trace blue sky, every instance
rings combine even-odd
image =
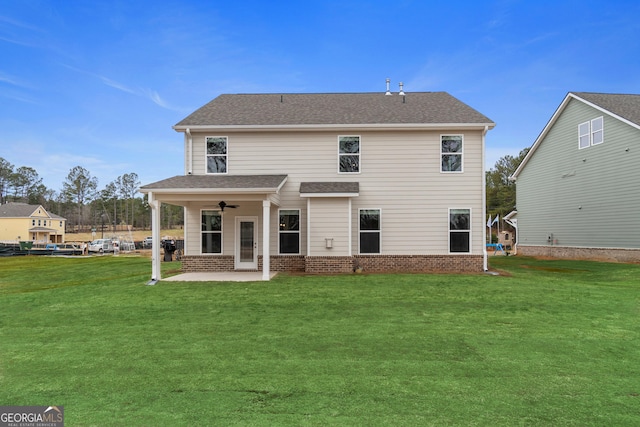
[[[311,1],[228,1],[204,0],[154,1],[0,0],[0,155],[14,165],[34,167],[49,188],[59,191],[70,169],[80,164],[98,178],[100,189],[124,173],[136,172],[143,184],[183,173],[183,137],[171,126],[221,93],[364,92],[385,91],[385,78],[390,78],[395,92],[401,80],[406,91],[446,91],[491,118],[498,126],[487,134],[487,168],[491,168],[499,158],[531,145],[568,91],[640,93],[640,4],[637,0],[583,1],[526,1],[504,0],[482,1]]]

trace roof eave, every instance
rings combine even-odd
[[[284,180],[282,184],[277,187],[253,188],[150,188],[140,187],[139,192],[144,194],[148,193],[167,194],[175,193],[186,194],[235,194],[239,193],[246,194],[265,194],[269,193],[274,194],[278,194],[285,180]]]
[[[172,128],[178,132],[194,131],[257,131],[267,132],[272,131],[309,131],[346,129],[353,130],[357,129],[386,130],[426,130],[449,129],[473,129],[484,130],[485,128],[492,129],[496,126],[494,122],[486,123],[403,123],[391,124],[387,123],[375,124],[309,124],[287,125],[174,125]]]
[[[324,197],[329,198],[352,197],[358,197],[360,192],[350,192],[330,193],[326,192],[324,193],[300,193],[300,198],[319,198]]]

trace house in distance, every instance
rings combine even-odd
[[[640,145],[640,95],[570,92],[566,96],[536,140],[528,154],[515,172],[517,215],[511,214],[517,221],[517,247],[520,254],[568,258],[631,261],[640,261]]]
[[[185,247],[182,262],[184,272],[253,270],[262,271],[262,279],[268,280],[271,272],[343,273],[362,268],[365,272],[482,271],[486,269],[484,163],[485,134],[496,125],[484,115],[445,92],[406,92],[348,93],[222,94],[175,125],[173,129],[184,134],[184,174],[142,186],[151,206],[154,242],[159,242],[160,204],[167,203],[185,207]],[[154,247],[152,279],[160,280],[159,249]]]

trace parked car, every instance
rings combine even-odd
[[[152,246],[153,238],[150,236],[149,236],[145,238],[142,243],[143,248],[151,248]]]
[[[88,250],[89,253],[93,252],[100,253],[110,252],[114,252],[114,246],[111,239],[98,239],[89,243]]]

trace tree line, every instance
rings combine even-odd
[[[67,231],[86,231],[92,228],[108,231],[123,226],[131,226],[136,229],[150,229],[151,214],[146,195],[142,196],[138,191],[140,184],[138,176],[135,172],[125,173],[99,190],[98,179],[82,166],[76,166],[71,169],[62,184],[60,191],[56,191],[45,186],[36,170],[26,166],[16,167],[4,158],[0,157],[0,204],[14,202],[41,205],[49,212],[67,218]],[[181,207],[162,204],[161,227],[170,229],[183,224],[183,211]]]
[[[516,209],[516,183],[509,178],[511,177],[529,152],[529,147],[521,150],[517,156],[506,155],[498,160],[493,168],[486,172],[486,206],[487,214],[494,218],[498,216],[502,218],[509,213]]]

